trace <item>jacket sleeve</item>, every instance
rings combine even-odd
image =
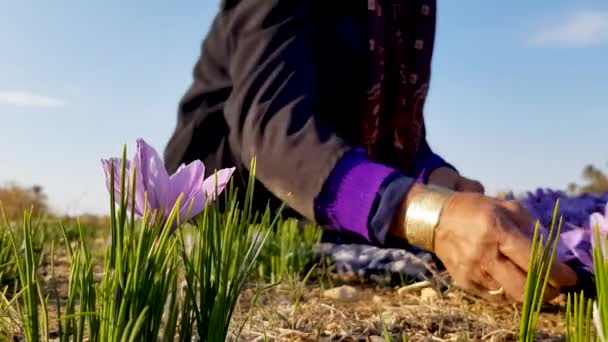
[[[230,9],[225,29],[229,34],[229,66],[228,70],[233,88],[224,109],[229,129],[229,143],[239,155],[235,156],[247,166],[252,158],[256,158],[256,178],[276,196],[305,217],[315,220],[314,201],[337,162],[351,148],[327,126],[317,118],[317,102],[315,69],[309,44],[310,32],[314,18],[312,0],[242,0]]]
[[[423,123],[423,131],[421,144],[420,144],[412,170],[408,173],[417,178],[421,176],[422,182],[427,183],[430,175],[433,171],[441,167],[447,167],[452,169],[458,173],[457,169],[432,150],[428,142],[425,125]]]
[[[201,57],[195,66],[193,83],[181,102],[177,128],[165,155],[169,165],[176,169],[185,154],[192,158],[198,153],[183,150],[207,148],[214,139],[206,136],[228,135],[230,151],[243,167],[247,167],[252,157],[257,159],[256,178],[274,195],[308,219],[335,229],[352,232],[372,242],[383,244],[386,239],[392,216],[414,180],[385,165],[371,161],[363,151],[347,144],[330,128],[318,119],[317,87],[316,72],[309,40],[314,17],[313,0],[237,0],[225,1],[203,44]],[[226,133],[215,131],[219,125],[202,123],[200,118],[212,116],[208,113],[221,114],[226,122]],[[192,138],[199,141],[195,147],[190,147]],[[195,138],[194,125],[199,128]],[[201,132],[200,127],[209,127]]]

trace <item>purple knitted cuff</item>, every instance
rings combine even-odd
[[[385,180],[396,170],[381,164],[370,161],[366,153],[362,150],[350,150],[343,156],[335,166],[315,202],[315,211],[319,224],[326,225],[338,230],[346,230],[370,240],[369,223],[371,211],[379,191]]]

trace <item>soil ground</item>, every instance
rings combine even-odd
[[[334,279],[331,286],[314,281],[302,286],[299,297],[296,290],[299,283],[285,284],[260,292],[254,284],[249,284],[243,292],[233,318],[233,333],[243,326],[239,341],[263,341],[265,336],[271,341],[384,341],[384,323],[393,341],[403,341],[403,334],[407,335],[409,341],[517,341],[520,307],[509,303],[501,302],[489,302],[456,290],[441,294],[428,286],[418,285],[403,287],[382,287]],[[541,317],[537,341],[564,341],[563,331],[563,305],[549,305]],[[65,254],[58,250],[55,260],[55,281],[50,278],[50,265],[45,265],[42,274],[46,280],[45,293],[56,288],[62,305],[67,297],[69,260]],[[52,330],[56,323],[57,315],[53,304],[49,312]],[[93,248],[104,248],[103,241],[96,241]],[[332,295],[338,288],[345,293],[340,296]],[[101,266],[95,271],[101,273]]]
[[[235,325],[248,318],[243,330],[243,340],[263,340],[264,334],[274,341],[384,341],[384,328],[388,329],[392,341],[403,341],[404,334],[412,341],[517,341],[520,307],[504,302],[491,302],[471,296],[457,290],[442,294],[429,287],[408,289],[358,285],[352,287],[356,291],[353,298],[337,299],[324,295],[326,290],[315,285],[307,285],[300,297],[299,305],[294,305],[295,299],[289,288],[271,290],[259,297],[250,318],[251,299],[256,291],[252,289],[245,290],[234,318]],[[549,305],[541,317],[537,339],[541,341],[564,341],[561,305]]]

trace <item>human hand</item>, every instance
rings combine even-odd
[[[482,184],[478,181],[467,178],[460,175],[454,170],[448,167],[440,167],[431,172],[428,183],[459,192],[474,192],[483,194],[485,190]]]
[[[475,293],[486,298],[498,298],[490,292],[502,289],[507,298],[522,303],[525,290],[527,273],[530,259],[531,242],[524,231],[534,229],[535,221],[530,215],[518,202],[498,200],[475,193],[454,193],[446,202],[435,231],[434,252],[444,265],[456,283],[465,290]],[[544,297],[546,302],[560,295],[560,288],[572,286],[577,283],[577,274],[569,267],[555,258]]]

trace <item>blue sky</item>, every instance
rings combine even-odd
[[[15,181],[23,185],[42,184],[55,210],[76,214],[84,212],[104,213],[109,205],[99,158],[118,155],[124,143],[128,143],[130,156],[136,137],[142,137],[158,149],[163,149],[175,125],[177,102],[189,84],[193,65],[199,53],[200,44],[216,11],[218,1],[180,1],[176,7],[160,1],[25,1],[3,4],[0,21],[0,183]],[[429,139],[432,147],[467,175],[481,180],[491,193],[508,187],[518,191],[539,187],[564,188],[569,181],[578,180],[583,166],[591,162],[604,168],[608,161],[608,63],[608,4],[605,0],[587,1],[561,0],[491,2],[478,0],[440,1],[437,41],[430,95],[426,109]]]

